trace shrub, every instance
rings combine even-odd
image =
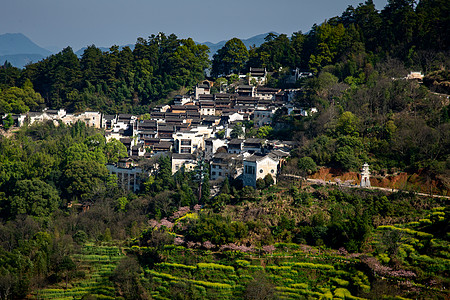
[[[298,168],[307,174],[311,174],[316,172],[317,170],[317,166],[313,159],[310,157],[306,156],[301,158],[298,160]]]
[[[229,271],[234,272],[234,268],[231,266],[223,265],[212,263],[198,263],[197,266],[200,269],[218,270]]]
[[[242,267],[246,267],[250,265],[250,262],[245,260],[237,260],[234,262],[238,265],[236,266]]]

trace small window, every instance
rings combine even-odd
[[[273,168],[271,171],[272,175],[274,172]]]
[[[216,176],[216,172],[212,172],[213,177],[215,174]]]
[[[259,169],[261,170],[258,172],[263,173],[263,169]]]

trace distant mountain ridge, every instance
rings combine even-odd
[[[28,64],[37,62],[55,53],[37,45],[22,33],[7,33],[5,34],[0,34],[0,65],[3,65],[7,61],[11,63],[14,67],[22,68]],[[267,33],[261,34],[245,39],[241,39],[244,44],[247,48],[254,46],[258,47],[265,42],[264,38],[270,33],[278,34],[275,32],[269,32]],[[228,40],[224,40],[216,43],[209,42],[197,43],[205,45],[210,48],[210,58],[221,48],[223,47]],[[87,47],[83,47],[74,53],[80,58]],[[120,50],[127,46],[134,50],[134,44],[128,44],[123,46],[119,46]],[[102,51],[109,51],[109,47],[97,47]]]
[[[49,50],[46,49],[39,46],[33,42],[27,37],[21,33],[8,33],[0,35],[0,64],[2,65],[6,61],[10,62],[14,67],[22,68],[29,63],[36,62],[52,54]]]
[[[251,37],[247,39],[241,39],[244,44],[247,48],[249,48],[253,46],[259,47],[261,44],[265,42],[265,37],[270,33],[272,33],[278,35],[278,33],[274,32],[270,32],[262,34],[261,34]],[[213,43],[209,42],[198,43],[198,44],[202,44],[208,46],[210,49],[210,57],[211,57],[221,48],[225,45],[228,40],[224,40],[217,43]]]
[[[39,54],[45,57],[51,54],[50,51],[39,46],[33,42],[26,36],[20,33],[8,33],[0,35],[0,55],[5,55],[28,54]]]

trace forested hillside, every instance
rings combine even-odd
[[[171,91],[194,85],[204,78],[204,71],[209,66],[208,47],[201,45],[196,45],[191,39],[181,40],[172,34],[168,36],[161,34],[151,36],[147,39],[139,38],[132,52],[128,46],[119,51],[119,46],[112,46],[108,52],[104,52],[92,45],[87,48],[79,60],[70,47],[35,64],[28,65],[23,71],[10,67],[2,69],[1,87],[5,89],[11,86],[21,86],[27,78],[31,80],[36,91],[40,93],[45,100],[45,105],[52,108],[66,108],[72,111],[97,110],[107,113],[130,112],[143,113],[148,111],[148,105],[168,96]],[[22,111],[2,107],[2,111],[17,113]]]
[[[277,71],[281,68],[296,68],[313,71],[317,74],[323,70],[333,73],[340,82],[352,85],[363,84],[373,79],[372,70],[378,64],[386,64],[391,76],[403,76],[406,69],[428,73],[448,67],[450,10],[448,2],[443,0],[426,0],[417,2],[410,0],[392,0],[379,12],[370,0],[355,7],[348,7],[341,16],[333,17],[318,25],[314,25],[308,33],[296,32],[292,36],[269,34],[261,46],[248,50],[239,39],[232,39],[215,55],[212,64],[212,74],[229,74],[233,72],[247,73],[249,67],[265,67],[270,71]],[[184,88],[189,88],[203,78],[205,69],[209,66],[208,49],[203,45],[197,45],[190,39],[179,39],[174,35],[160,33],[147,38],[139,38],[133,51],[127,47],[120,49],[113,45],[108,52],[104,52],[92,45],[87,48],[80,59],[68,48],[37,63],[29,65],[23,70],[10,67],[0,69],[0,88],[4,90],[12,86],[21,87],[30,78],[35,90],[44,98],[47,106],[53,108],[67,108],[78,112],[88,109],[106,112],[145,112],[150,103],[166,98],[170,92]],[[272,85],[283,85],[283,72],[276,72]],[[2,105],[1,112],[20,112]]]

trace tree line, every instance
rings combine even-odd
[[[37,63],[28,65],[24,70],[18,70],[7,65],[0,69],[0,88],[7,90],[12,86],[22,86],[27,79],[31,80],[35,91],[39,93],[44,100],[46,106],[53,108],[65,108],[72,111],[97,110],[107,113],[130,112],[147,112],[149,104],[165,98],[173,91],[186,87],[191,87],[204,78],[204,71],[209,65],[208,53],[209,49],[205,46],[196,44],[192,39],[179,39],[173,34],[167,36],[162,33],[151,36],[147,39],[139,38],[133,50],[129,46],[119,50],[119,46],[112,46],[109,51],[103,52],[93,45],[86,48],[82,56],[79,59],[70,47]],[[23,110],[1,106],[3,112],[21,113]]]
[[[246,73],[249,67],[263,67],[270,71],[276,71],[283,68],[310,70],[317,74],[326,66],[342,62],[348,64],[351,69],[360,56],[367,56],[372,65],[389,57],[399,59],[408,67],[413,67],[426,71],[439,68],[444,56],[449,50],[449,18],[450,6],[447,1],[435,0],[423,0],[418,2],[411,0],[389,0],[386,6],[380,11],[376,9],[373,1],[369,0],[364,3],[360,3],[357,7],[350,6],[339,16],[333,17],[318,25],[314,24],[308,33],[295,32],[289,37],[285,34],[278,35],[271,33],[265,38],[265,42],[260,47],[251,47],[249,51],[240,40],[236,38],[231,39],[214,56],[212,64],[212,74],[216,76],[234,73]]]
[[[147,39],[138,38],[133,51],[128,46],[120,50],[118,46],[113,46],[105,53],[93,45],[86,48],[81,58],[77,57],[70,47],[37,63],[31,64],[20,70],[6,64],[0,68],[0,113],[20,113],[27,109],[36,109],[43,104],[52,108],[65,108],[72,111],[97,110],[107,113],[127,112],[136,113],[146,112],[150,104],[167,98],[175,91],[183,92],[205,78],[205,71],[211,66],[211,75],[215,77],[235,73],[247,73],[250,67],[262,67],[270,71],[276,71],[269,85],[285,87],[283,76],[292,69],[310,70],[317,74],[329,65],[340,64],[338,79],[357,84],[362,70],[388,59],[397,59],[407,67],[429,72],[446,66],[449,48],[449,3],[443,0],[421,0],[416,5],[414,0],[392,0],[379,12],[372,1],[370,0],[355,7],[349,6],[341,15],[329,19],[318,25],[314,24],[308,33],[296,32],[289,37],[285,34],[269,34],[261,46],[247,49],[240,39],[232,38],[215,54],[211,65],[208,56],[209,47],[197,44],[191,39],[179,39],[173,34],[167,36],[163,33],[152,35]],[[42,98],[26,92],[30,85],[26,83],[29,79],[34,89]],[[21,88],[25,91],[10,90],[11,87]],[[28,105],[30,97],[34,102]]]

